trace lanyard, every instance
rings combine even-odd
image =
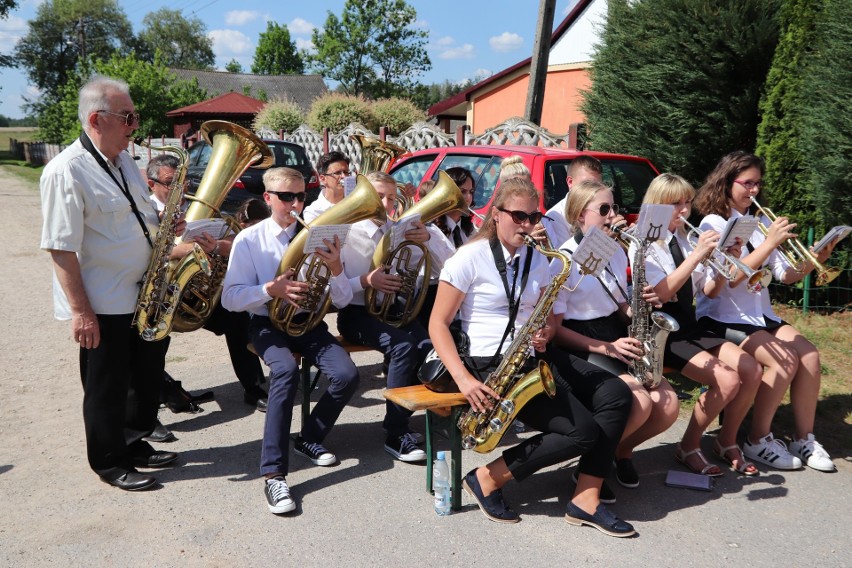
[[[504,286],[509,306],[509,325],[507,329],[511,328],[514,336],[514,323],[519,307],[521,297],[526,286],[531,263],[532,255],[530,250],[526,256],[522,274],[520,291],[515,298],[515,293],[518,271],[514,270],[512,287],[510,292],[507,276],[507,269],[500,242],[495,236],[490,239],[489,243],[494,260]]]
[[[109,176],[129,201],[132,210],[137,219],[149,245],[153,250],[154,246],[147,225],[139,211],[135,201],[130,193],[127,183],[120,166],[118,168],[122,183],[119,182],[114,175],[101,154],[96,150],[91,140],[85,131],[81,133],[80,140],[83,147],[94,157],[96,161]]]

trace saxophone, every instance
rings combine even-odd
[[[552,398],[555,394],[555,384],[549,364],[539,360],[537,368],[522,376],[521,371],[530,355],[532,336],[545,325],[557,295],[570,273],[572,263],[570,257],[554,249],[544,248],[527,235],[525,243],[551,259],[559,259],[562,263],[562,270],[550,283],[536,305],[530,318],[521,329],[505,353],[498,367],[487,377],[485,384],[497,393],[499,400],[491,410],[480,412],[468,410],[459,418],[458,425],[461,432],[463,448],[486,454],[495,448],[524,405],[534,397],[543,393]]]
[[[196,242],[190,254],[195,262],[178,270],[172,270],[168,261],[175,243],[176,229],[181,217],[181,206],[184,182],[188,165],[188,155],[182,148],[175,146],[163,146],[150,149],[173,152],[178,155],[180,162],[171,185],[154,245],[150,262],[144,275],[132,323],[145,341],[158,341],[167,337],[171,329],[176,307],[180,301],[183,291],[191,279],[201,271],[209,277],[211,269],[206,255]],[[137,139],[136,143],[143,146],[149,146],[143,139]]]
[[[679,330],[679,325],[675,318],[663,312],[653,312],[649,303],[642,298],[642,291],[647,285],[645,274],[645,259],[649,248],[654,241],[650,239],[640,239],[630,234],[615,228],[616,235],[635,244],[637,248],[632,263],[632,285],[631,300],[632,320],[628,330],[629,336],[640,341],[643,349],[643,354],[640,358],[634,359],[630,366],[631,375],[648,390],[658,387],[663,378],[663,363],[665,346],[669,334]]]

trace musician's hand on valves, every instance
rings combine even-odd
[[[549,323],[547,323],[532,335],[532,347],[538,352],[545,352],[547,344],[555,334],[555,331]]]
[[[610,357],[617,359],[625,363],[630,363],[631,360],[639,358],[643,355],[643,350],[641,342],[637,339],[629,337],[623,337],[607,345],[605,354]]]
[[[697,258],[707,259],[719,245],[721,235],[717,232],[713,230],[705,230],[699,237],[696,243],[695,242],[694,254],[700,255]]]
[[[463,394],[473,410],[477,412],[482,412],[493,409],[494,401],[499,399],[496,393],[489,387],[483,383],[477,380],[469,373],[465,373],[464,376],[454,379],[460,391]]]
[[[628,229],[628,224],[624,216],[620,215],[616,215],[613,219],[609,224],[604,225],[604,229],[607,234],[611,236],[613,235],[615,228],[623,231]]]
[[[546,248],[553,248],[553,246],[550,242],[546,229],[543,224],[540,222],[535,225],[533,229],[530,233],[530,236],[540,245]]]
[[[204,252],[208,254],[212,254],[217,246],[217,240],[207,233],[204,232],[194,240],[197,242]]]
[[[412,224],[412,228],[405,233],[405,239],[420,243],[424,243],[430,239],[430,235],[424,224],[419,221]]]
[[[294,270],[291,268],[284,273],[275,277],[273,281],[266,285],[266,291],[270,296],[283,299],[296,306],[300,303],[309,287],[308,283],[293,280]]]
[[[340,258],[340,238],[335,234],[333,242],[325,238],[323,242],[327,248],[317,248],[315,251],[318,256],[322,258],[329,268],[334,276],[340,275],[343,271],[343,267]]]
[[[179,216],[175,226],[175,235],[179,237],[182,236],[186,229],[186,225],[185,214],[181,213]],[[162,211],[159,216],[162,217]]]
[[[384,293],[392,293],[398,291],[401,287],[401,278],[397,275],[388,273],[386,266],[380,266],[366,275],[366,282],[368,286]]]
[[[100,332],[97,317],[92,310],[88,310],[80,313],[74,313],[72,316],[72,333],[75,342],[79,343],[82,348],[89,349],[93,349],[98,347],[100,342]]]
[[[645,302],[651,305],[656,308],[662,307],[662,303],[658,295],[653,287],[647,284],[643,289],[642,297]]]
[[[790,222],[787,217],[777,217],[771,224],[768,229],[766,237],[766,240],[771,242],[776,247],[780,245],[791,238],[796,238],[798,235],[792,231],[796,226],[796,224]]]

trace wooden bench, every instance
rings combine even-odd
[[[441,434],[449,440],[451,449],[451,464],[450,471],[452,500],[451,507],[455,512],[461,508],[462,449],[460,432],[457,426],[458,419],[468,403],[462,393],[438,393],[431,391],[422,385],[389,389],[384,392],[385,398],[411,411],[425,410],[426,414],[426,488],[429,493],[433,493],[433,481],[432,477],[435,452],[433,443],[435,434]]]

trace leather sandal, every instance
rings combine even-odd
[[[722,447],[717,438],[714,445],[714,452],[720,460],[728,464],[738,473],[745,476],[755,476],[759,475],[759,470],[753,463],[746,460],[741,448],[736,444],[726,447]],[[727,455],[729,451],[737,451],[738,457],[734,459],[729,459]],[[739,465],[734,464],[735,459]]]
[[[718,466],[709,463],[699,448],[697,448],[688,452],[684,452],[679,445],[675,453],[675,459],[691,471],[695,473],[705,475],[709,477],[719,477],[725,474]],[[703,465],[701,469],[692,466],[689,462],[689,458],[694,455],[698,457]]]

